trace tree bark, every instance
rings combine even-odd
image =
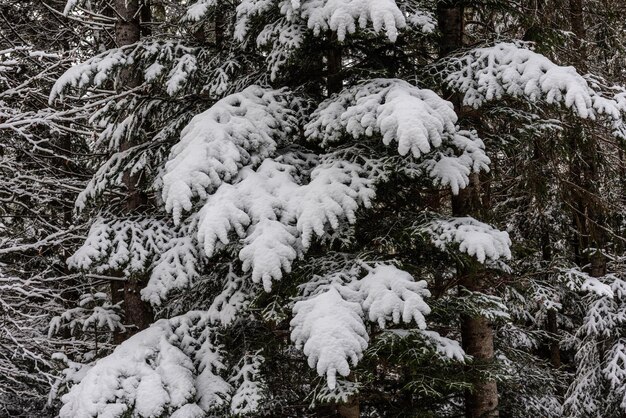
[[[607,261],[602,251],[606,241],[605,224],[605,211],[598,196],[599,169],[598,165],[599,157],[599,143],[594,136],[585,137],[582,124],[574,127],[575,131],[570,133],[572,137],[573,151],[572,177],[575,185],[580,185],[582,190],[575,194],[578,200],[575,204],[579,211],[574,215],[576,230],[579,235],[583,237],[581,245],[584,256],[580,257],[581,266],[586,265],[589,274],[594,277],[600,277],[606,275]],[[586,30],[584,19],[584,0],[569,0],[570,25],[575,36],[575,44],[577,53],[574,64],[582,73],[587,71],[587,56],[584,41]]]
[[[549,346],[550,352],[550,362],[553,367],[557,369],[562,366],[560,348],[558,341],[555,340],[551,341]],[[554,337],[556,337],[558,332],[557,311],[554,309],[549,309],[547,312],[547,323],[546,328],[549,333]]]
[[[491,324],[484,316],[472,316],[461,315],[461,324],[462,344],[466,353],[474,358],[473,365],[478,367],[489,366],[494,360],[494,336]],[[440,56],[444,57],[456,50],[463,47],[464,17],[465,10],[463,2],[458,0],[439,2],[437,9],[438,25],[441,35],[439,48]],[[496,380],[486,380],[476,375],[472,382],[474,389],[465,393],[465,413],[467,417],[498,417],[498,392]],[[452,212],[454,216],[466,216],[478,213],[482,210],[480,177],[475,173],[470,176],[470,185],[452,198]],[[460,266],[458,272],[459,284],[470,291],[485,292],[488,286],[479,271]],[[463,113],[461,97],[446,91],[446,98],[454,104],[455,110],[461,120]]]
[[[329,48],[327,56],[327,84],[328,96],[340,92],[343,88],[342,59],[342,49],[338,42],[336,32],[331,32],[329,35]]]
[[[360,418],[360,407],[359,402],[357,397],[351,397],[347,403],[341,404],[337,406],[337,412],[340,417],[345,418]]]
[[[588,71],[585,64],[586,52],[584,41],[586,31],[584,21],[584,13],[583,0],[569,0],[570,24],[572,31],[575,35],[574,40],[574,49],[576,56],[577,65],[579,70],[584,72]]]
[[[112,299],[114,303],[123,300],[124,323],[130,326],[124,334],[116,334],[115,339],[118,343],[139,331],[146,328],[153,322],[154,316],[150,305],[141,299],[140,290],[145,284],[145,278],[139,277],[132,277],[123,282],[115,281],[111,282]],[[118,47],[135,43],[141,40],[141,26],[140,22],[142,11],[138,0],[115,0],[114,6],[117,17],[115,28],[115,39]],[[127,215],[133,215],[142,210],[147,204],[147,198],[139,186],[141,173],[133,175],[127,170],[123,175],[122,181],[126,189],[125,211]],[[138,86],[141,81],[138,75],[134,74],[131,68],[125,68],[120,75],[120,86],[132,88]],[[128,150],[133,144],[127,138],[120,146],[121,151]],[[143,5],[143,17],[148,18],[149,14],[146,10],[150,5],[146,1]]]

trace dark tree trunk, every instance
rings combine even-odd
[[[490,367],[494,361],[494,335],[491,323],[483,316],[473,316],[461,315],[461,324],[462,346],[466,353],[474,358],[473,366],[479,369]],[[496,381],[486,379],[476,376],[472,382],[474,389],[465,393],[465,415],[470,418],[487,417],[498,417],[498,390]],[[473,292],[485,292],[488,287],[484,279],[475,271],[460,269],[460,285]]]
[[[327,89],[329,95],[340,92],[343,88],[342,59],[342,49],[338,42],[336,33],[332,32],[329,35],[329,48],[327,56]]]
[[[120,342],[137,332],[148,327],[152,322],[154,318],[152,310],[149,304],[141,300],[140,291],[145,284],[145,277],[134,277],[123,281],[111,281],[112,298],[115,303],[123,300],[124,323],[129,326],[126,332],[115,336],[115,341]],[[142,31],[140,21],[143,15],[144,20],[150,18],[149,3],[145,2],[142,9],[138,0],[115,0],[114,5],[117,17],[115,28],[115,39],[118,47],[135,43],[140,40]],[[126,188],[126,197],[125,210],[127,215],[132,216],[142,210],[147,204],[147,197],[139,186],[141,179],[141,173],[133,175],[126,171],[123,175],[123,183]],[[141,81],[138,75],[133,73],[132,68],[125,68],[122,72],[120,78],[120,86],[132,88],[138,86]],[[133,144],[127,139],[119,146],[122,151],[130,148]]]
[[[561,356],[559,344],[557,340],[552,340],[549,345],[550,353],[550,361],[551,365],[555,368],[560,368],[562,364],[561,360]],[[554,309],[549,309],[547,312],[547,322],[546,329],[555,339],[558,333],[557,311]]]
[[[482,316],[471,317],[463,314],[461,321],[462,344],[466,353],[474,358],[474,365],[479,368],[488,367],[494,360],[494,338],[492,326],[488,320]],[[464,7],[461,1],[456,1],[439,2],[437,10],[439,29],[441,33],[440,44],[440,56],[444,57],[463,46],[464,18]],[[498,394],[496,381],[483,379],[477,376],[472,382],[474,389],[465,393],[465,408],[467,417],[498,417]],[[452,211],[454,216],[462,216],[475,215],[482,210],[480,178],[478,174],[472,174],[470,178],[470,185],[452,198]],[[460,285],[471,291],[485,292],[488,286],[479,271],[460,266],[458,272]],[[458,115],[462,119],[463,113],[461,98],[450,92],[446,92],[446,98],[452,101]]]
[[[570,16],[570,23],[572,31],[575,35],[574,42],[574,50],[576,54],[576,58],[578,69],[583,72],[585,72],[587,66],[585,65],[586,51],[584,40],[586,32],[584,21],[583,0],[569,0]]]

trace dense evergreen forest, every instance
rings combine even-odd
[[[623,418],[626,412],[626,1],[615,0],[0,0],[0,417],[44,418],[359,417],[586,417]]]

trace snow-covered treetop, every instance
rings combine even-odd
[[[466,253],[471,256],[475,257],[479,262],[484,263],[487,261],[495,261],[502,258],[511,259],[511,252],[510,247],[512,243],[507,232],[498,230],[471,217],[459,217],[461,218],[441,219],[436,219],[424,228],[430,236],[433,244],[442,250],[446,250],[451,245],[458,246],[459,251]]]
[[[191,312],[183,316],[158,321],[147,329],[133,336],[118,346],[112,354],[100,360],[85,374],[80,383],[74,386],[70,392],[62,397],[63,405],[60,412],[61,418],[88,417],[103,417],[118,418],[128,416],[144,418],[162,416],[181,418],[203,417],[212,410],[229,404],[232,386],[218,374],[225,368],[221,358],[220,347],[214,344],[211,334],[213,330],[207,323],[206,316],[199,312]]]
[[[599,114],[604,114],[616,120],[621,120],[621,115],[626,108],[620,95],[607,98],[592,89],[587,80],[572,67],[559,66],[543,55],[534,52],[521,43],[500,43],[493,46],[473,49],[449,60],[453,70],[446,77],[446,83],[454,89],[464,93],[464,104],[477,108],[486,102],[502,98],[506,95],[514,97],[523,97],[532,101],[543,100],[551,104],[563,105],[582,118],[594,118]]]

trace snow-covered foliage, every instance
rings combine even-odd
[[[575,269],[571,269],[566,272],[572,279],[570,286],[579,285],[576,289],[586,293],[583,323],[570,343],[576,348],[575,360],[577,365],[574,379],[567,392],[564,404],[566,416],[576,416],[582,411],[591,416],[601,416],[617,414],[626,410],[626,363],[625,338],[622,330],[626,321],[625,309],[626,282],[612,274],[599,277],[593,277],[586,273]],[[607,391],[611,395],[606,397]]]
[[[171,230],[165,223],[149,219],[125,219],[108,221],[100,217],[94,222],[84,243],[68,260],[68,266],[78,269],[95,271],[101,273],[109,271],[123,270],[125,274],[130,276],[134,273],[143,271],[152,263],[152,259],[164,249],[172,235]]]
[[[49,314],[55,314],[54,292],[43,282],[35,277],[25,280],[8,273],[6,264],[0,264],[0,411],[0,415],[11,414],[23,411],[33,417],[44,411],[31,410],[31,405],[40,408],[44,405],[37,397],[42,395],[38,392],[47,390],[54,378],[51,368],[51,356],[53,348],[46,341],[44,329]]]
[[[264,360],[263,356],[258,353],[253,354],[246,354],[235,368],[235,373],[229,380],[232,385],[236,388],[232,396],[230,411],[235,415],[244,415],[253,413],[258,411],[263,398],[263,384],[260,379],[261,367]]]
[[[183,19],[189,21],[197,21],[201,19],[208,11],[212,7],[216,6],[217,2],[216,0],[197,0],[188,7],[186,11],[185,15]]]
[[[394,324],[415,322],[420,329],[426,329],[426,322],[424,316],[430,313],[430,309],[423,299],[430,296],[430,292],[426,289],[426,281],[415,282],[410,274],[391,265],[376,265],[367,275],[353,284],[353,289],[360,293],[362,300],[362,306],[369,320],[377,323],[381,328],[385,328],[386,322],[390,322]]]
[[[120,417],[124,416],[151,417],[166,415],[174,417],[200,417],[213,410],[229,403],[232,386],[219,375],[225,367],[221,359],[221,347],[214,342],[213,329],[207,325],[206,317],[198,312],[191,312],[184,316],[158,321],[147,329],[133,336],[120,345],[111,355],[101,360],[85,374],[80,383],[62,398],[64,404],[60,412],[60,417]]]
[[[601,115],[619,129],[626,104],[624,89],[556,63],[584,62],[562,54],[578,33],[561,31],[558,45],[538,43],[537,51],[550,51],[552,61],[521,42],[498,41],[521,32],[531,40],[563,21],[549,0],[541,11],[517,5],[474,4],[458,16],[457,4],[417,0],[268,0],[157,2],[116,1],[51,0],[44,5],[89,28],[83,38],[64,42],[76,48],[59,74],[44,51],[23,52],[18,46],[0,53],[0,133],[8,145],[0,150],[1,206],[51,206],[46,212],[10,211],[0,213],[26,237],[57,229],[63,239],[1,241],[0,256],[12,250],[18,265],[22,254],[49,264],[49,287],[77,284],[49,298],[68,306],[53,309],[50,330],[64,351],[54,356],[66,367],[52,392],[64,396],[61,416],[164,417],[319,415],[353,401],[365,416],[448,416],[475,415],[470,398],[499,393],[500,416],[618,416],[626,406],[623,282],[619,273],[595,277],[583,272],[592,246],[603,256],[608,248],[621,248],[622,202],[621,144],[613,143]],[[78,214],[49,190],[64,184],[54,180],[40,198],[18,186],[25,176],[46,180],[52,165],[80,173],[80,181],[68,183]],[[595,36],[578,40],[590,52],[623,36],[605,36],[588,6],[583,12]],[[587,68],[623,68],[611,46]],[[69,144],[61,160],[52,147],[42,158],[39,145],[58,135]],[[44,374],[49,364],[28,353],[20,333],[26,363]],[[92,230],[62,234],[76,219],[85,219]],[[507,231],[455,213],[460,206]],[[146,329],[132,318],[145,308],[142,318],[162,318]],[[139,30],[131,41],[119,29],[136,22]],[[31,96],[38,105],[27,116],[20,108]],[[492,42],[494,46],[464,48],[464,42]],[[48,219],[61,212],[63,227]],[[113,349],[111,342],[138,333]],[[559,348],[577,353],[559,359]],[[34,94],[42,83],[51,94]],[[572,380],[564,409],[561,397]],[[13,145],[23,138],[33,149]],[[471,203],[461,190],[471,185]],[[29,76],[13,82],[24,68]],[[561,272],[574,261],[580,268]]]
[[[315,35],[319,35],[329,30],[336,32],[339,41],[343,41],[348,34],[353,34],[357,28],[357,24],[362,28],[371,23],[375,33],[383,30],[390,41],[395,42],[398,36],[398,30],[406,26],[405,17],[398,7],[395,0],[358,0],[354,1],[336,0],[307,0],[303,1],[282,2],[281,11],[289,20],[294,15],[298,15],[306,21],[308,28],[312,30]]]
[[[246,281],[248,277],[243,277],[235,273],[231,263],[229,270],[224,279],[224,283],[222,291],[214,298],[207,312],[210,322],[219,326],[227,327],[233,324],[242,314],[250,304],[250,292],[247,291]]]
[[[180,222],[182,211],[190,211],[193,197],[206,198],[207,194],[235,176],[243,166],[255,166],[275,152],[279,142],[295,128],[296,121],[288,106],[288,102],[284,92],[263,89],[253,85],[242,92],[231,95],[220,101],[203,113],[194,117],[181,134],[181,141],[173,148],[163,176],[163,197],[168,211],[172,212],[176,222]]]
[[[433,91],[425,89],[420,89],[402,80],[387,79],[378,79],[350,88],[322,103],[312,116],[312,121],[307,125],[306,134],[308,138],[320,141],[323,145],[339,141],[347,133],[355,138],[377,134],[381,136],[385,145],[390,145],[392,141],[397,142],[399,155],[406,155],[410,152],[416,158],[429,152],[433,149],[441,146],[444,136],[456,133],[455,125],[457,118],[451,103],[444,100]]]
[[[296,121],[282,92],[266,91],[257,87],[251,87],[241,93],[227,97],[201,115],[197,116],[183,132],[181,142],[174,147],[163,178],[163,196],[167,210],[173,213],[175,221],[180,222],[182,212],[192,210],[192,199],[197,196],[204,203],[198,213],[197,232],[198,242],[208,257],[214,256],[217,251],[230,242],[229,234],[234,231],[244,242],[239,254],[244,271],[251,271],[253,282],[262,282],[266,290],[270,291],[272,281],[281,279],[283,271],[289,272],[293,261],[310,247],[314,235],[320,237],[326,234],[327,228],[337,229],[341,222],[354,223],[356,210],[361,206],[368,207],[374,195],[374,183],[366,177],[365,168],[353,162],[336,159],[330,154],[319,157],[292,151],[278,153],[278,147],[294,129]],[[314,163],[318,165],[311,170],[306,169]]]
[[[369,337],[362,319],[363,309],[359,303],[346,300],[339,292],[337,288],[332,287],[306,300],[297,302],[294,306],[294,318],[291,322],[292,329],[291,338],[297,347],[301,347],[308,360],[309,367],[316,369],[319,375],[327,377],[329,388],[334,389],[336,385],[336,373],[347,377],[351,371],[349,361],[355,366],[366,348]]]
[[[121,323],[120,306],[111,304],[106,294],[100,292],[93,294],[85,294],[80,297],[77,307],[69,309],[64,312],[59,316],[54,317],[50,322],[49,335],[54,335],[63,329],[67,329],[73,334],[93,332],[108,332],[123,331],[125,326]]]
[[[336,375],[348,376],[350,372],[350,362],[355,367],[368,345],[369,338],[364,317],[384,328],[387,321],[397,324],[401,322],[407,324],[415,321],[419,329],[427,328],[424,316],[430,313],[430,309],[422,298],[430,296],[424,281],[416,282],[410,274],[392,265],[377,264],[373,267],[364,266],[368,272],[365,276],[359,279],[356,269],[326,278],[320,278],[321,285],[309,296],[296,302],[293,309],[294,317],[291,322],[292,331],[291,338],[297,347],[302,348],[311,368],[315,368],[320,376],[327,376],[329,389],[334,389],[336,385]],[[350,281],[343,284],[341,282],[346,279]]]
[[[199,213],[198,238],[208,257],[213,256],[218,245],[229,244],[228,234],[234,230],[244,241],[239,256],[243,263],[244,271],[251,270],[254,282],[262,282],[266,290],[270,291],[272,280],[280,280],[283,271],[289,272],[293,261],[297,255],[310,246],[314,234],[321,236],[325,234],[327,226],[336,229],[340,221],[355,222],[355,212],[360,205],[368,206],[374,193],[372,183],[359,175],[364,170],[357,165],[344,161],[323,160],[310,174],[310,183],[301,185],[292,166],[267,158],[256,171],[249,168],[242,169],[234,183],[224,185],[209,197]]]
[[[474,49],[450,60],[450,64],[455,69],[446,75],[446,84],[464,94],[464,104],[477,108],[490,101],[500,99],[504,96],[523,97],[532,101],[545,101],[550,104],[562,105],[571,110],[582,118],[592,118],[604,114],[619,121],[624,110],[624,104],[620,96],[606,97],[593,89],[585,78],[578,73],[574,67],[566,67],[555,64],[546,57],[527,48],[526,44],[500,43],[493,46]]]
[[[385,31],[386,36],[390,41],[395,42],[398,36],[398,31],[406,26],[406,18],[394,0],[357,0],[353,1],[339,0],[324,0],[284,1],[276,1],[282,15],[291,23],[302,21],[316,35],[320,35],[330,30],[337,33],[338,41],[344,41],[347,34],[353,34],[359,26],[362,30],[371,24],[375,32]],[[274,7],[274,2],[265,0],[244,0],[237,7],[238,20],[235,35],[241,39],[247,34],[249,22],[252,18]]]
[[[149,280],[147,284],[141,291],[142,299],[148,301],[153,305],[160,305],[167,297],[170,291],[177,289],[182,289],[189,288],[200,275],[200,268],[203,264],[204,259],[198,249],[198,247],[192,237],[186,235],[170,238],[165,249],[161,251],[160,256],[153,262]]]
[[[458,118],[450,102],[445,101],[433,91],[416,87],[402,80],[392,79],[375,79],[345,90],[321,104],[311,117],[311,121],[305,126],[305,134],[309,140],[317,141],[326,146],[346,138],[346,133],[356,139],[380,135],[385,146],[397,141],[399,154],[405,156],[410,153],[415,158],[427,156],[421,165],[422,169],[437,182],[445,186],[450,186],[455,194],[469,184],[469,173],[483,170],[487,172],[490,161],[484,151],[484,143],[472,132],[459,130],[456,124]]]
[[[409,13],[407,19],[407,23],[418,29],[422,32],[428,34],[432,33],[435,31],[437,24],[436,16],[432,12],[415,7],[410,7],[411,5],[409,3]]]
[[[84,243],[68,260],[68,266],[74,269],[103,273],[122,272],[127,278],[140,273],[150,273],[150,278],[146,286],[141,291],[142,298],[154,305],[160,305],[171,291],[188,288],[199,276],[199,269],[203,264],[204,260],[193,237],[189,236],[189,223],[176,228],[166,222],[150,218],[136,219],[123,219],[107,220],[99,217],[94,222]]]
[[[170,95],[175,95],[180,89],[182,85],[197,70],[196,61],[197,50],[175,42],[148,42],[111,49],[68,69],[56,82],[50,91],[50,102],[62,97],[72,89],[84,90],[93,87],[99,87],[109,81],[120,80],[119,73],[123,69],[137,63],[142,64],[144,80],[149,83],[161,82],[165,87],[165,91]],[[128,124],[132,119],[127,119]]]
[[[476,258],[479,262],[484,263],[487,261],[495,261],[502,258],[507,259],[511,259],[511,241],[507,232],[498,230],[484,223],[478,221],[470,217],[463,217],[461,218],[442,219],[432,221],[425,229],[430,236],[434,245],[443,250],[447,250],[450,245],[458,246],[458,250]]]

